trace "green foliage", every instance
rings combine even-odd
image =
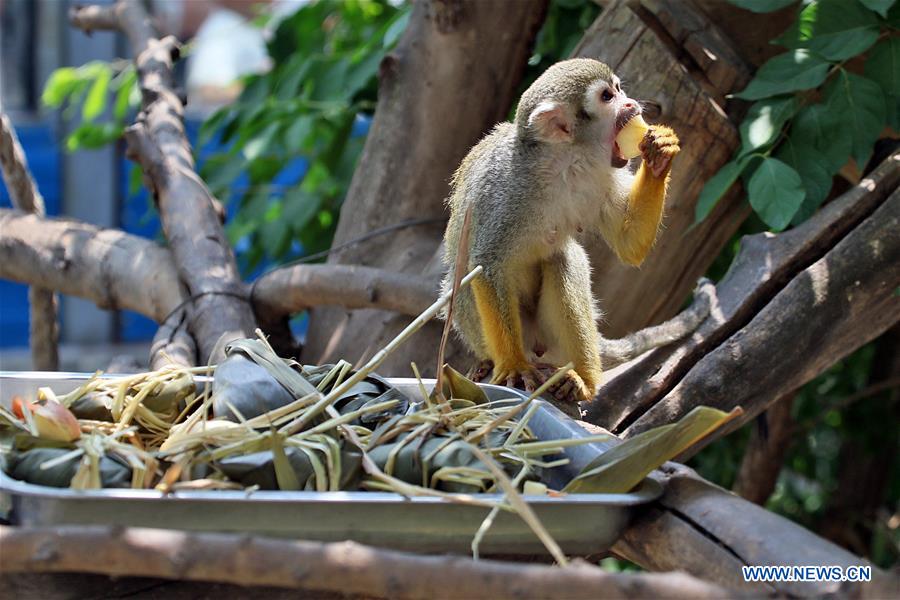
[[[741,145],[734,158],[706,183],[698,201],[695,220],[702,221],[738,177],[748,182],[747,190],[751,206],[770,229],[778,231],[807,219],[818,208],[830,192],[833,175],[852,157],[861,169],[869,159],[875,142],[886,123],[898,128],[900,100],[900,41],[897,37],[900,15],[893,1],[813,0],[800,4],[796,22],[773,42],[788,48],[762,65],[753,80],[735,97],[755,101],[741,126]],[[777,10],[793,3],[780,1],[730,0],[737,6],[762,13]],[[843,68],[846,61],[867,52],[864,76],[852,73]]]
[[[47,82],[42,97],[43,105],[52,108],[65,107],[66,115],[72,117],[78,114],[82,122],[66,138],[67,151],[98,148],[107,145],[120,137],[124,131],[129,112],[138,106],[140,99],[136,84],[135,70],[132,63],[110,63],[94,60],[80,67],[63,67],[53,72]],[[111,99],[113,103],[112,121],[99,123],[95,122],[107,109]]]
[[[267,47],[274,67],[267,73],[246,78],[244,89],[237,101],[212,115],[201,128],[200,146],[217,135],[228,150],[206,160],[200,172],[216,196],[239,207],[227,230],[231,240],[248,239],[251,245],[247,257],[250,269],[265,257],[280,259],[297,239],[309,253],[329,246],[336,221],[336,214],[345,195],[364,140],[351,134],[358,114],[373,110],[376,97],[378,67],[385,53],[396,43],[408,20],[409,6],[395,7],[381,0],[326,0],[304,6],[279,23]],[[278,176],[289,163],[300,156],[308,162],[308,172],[298,181],[280,182]],[[250,184],[232,196],[235,181],[245,174]]]

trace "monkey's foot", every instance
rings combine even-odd
[[[657,178],[662,177],[669,172],[672,161],[680,150],[678,137],[671,128],[661,125],[654,125],[648,130],[639,146],[644,163]]]
[[[549,390],[545,398],[567,415],[575,419],[581,419],[582,415],[579,403],[593,399],[593,392],[584,382],[575,370],[568,370]],[[557,371],[558,367],[546,364],[537,365],[546,380]]]
[[[496,366],[493,370],[493,376],[490,383],[498,385],[504,385],[508,387],[516,387],[531,392],[535,391],[546,379],[543,373],[530,364],[519,367],[500,368]]]
[[[494,368],[494,364],[492,360],[488,359],[484,359],[477,364],[467,373],[467,377],[474,382],[478,383],[482,382],[489,377]]]

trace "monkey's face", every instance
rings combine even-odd
[[[567,100],[547,99],[539,102],[529,116],[527,123],[529,135],[543,142],[553,144],[566,144],[578,146],[593,154],[609,154],[611,166],[618,168],[624,167],[628,161],[624,158],[615,141],[617,134],[630,119],[642,112],[639,103],[625,94],[618,77],[610,73],[608,77],[603,76],[581,81],[570,89]]]
[[[629,120],[642,112],[638,101],[628,97],[621,88],[621,82],[617,76],[613,75],[610,79],[599,79],[589,86],[583,98],[583,136],[578,136],[587,142],[598,140],[610,153],[610,162],[613,167],[621,168],[627,165],[628,161],[622,154],[615,140],[618,133]]]

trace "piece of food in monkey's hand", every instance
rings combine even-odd
[[[649,129],[649,125],[644,121],[641,115],[636,115],[625,124],[617,135],[616,140],[619,150],[622,156],[627,159],[635,158],[641,154],[640,143]]]

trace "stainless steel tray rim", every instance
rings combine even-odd
[[[142,490],[119,488],[105,488],[97,490],[78,490],[37,485],[17,480],[0,471],[0,493],[70,500],[124,499],[133,500],[174,501],[181,499],[214,502],[218,501],[281,502],[354,503],[387,503],[410,502],[418,504],[449,504],[453,501],[435,496],[405,496],[391,492],[361,491],[279,491],[263,490],[253,491],[231,490],[185,490],[166,493],[154,490]],[[657,481],[648,478],[644,480],[636,490],[628,493],[604,494],[570,494],[560,497],[537,495],[523,495],[529,504],[589,504],[593,505],[628,506],[643,504],[658,498],[663,489]],[[505,494],[459,494],[458,496],[490,501],[503,501]]]

